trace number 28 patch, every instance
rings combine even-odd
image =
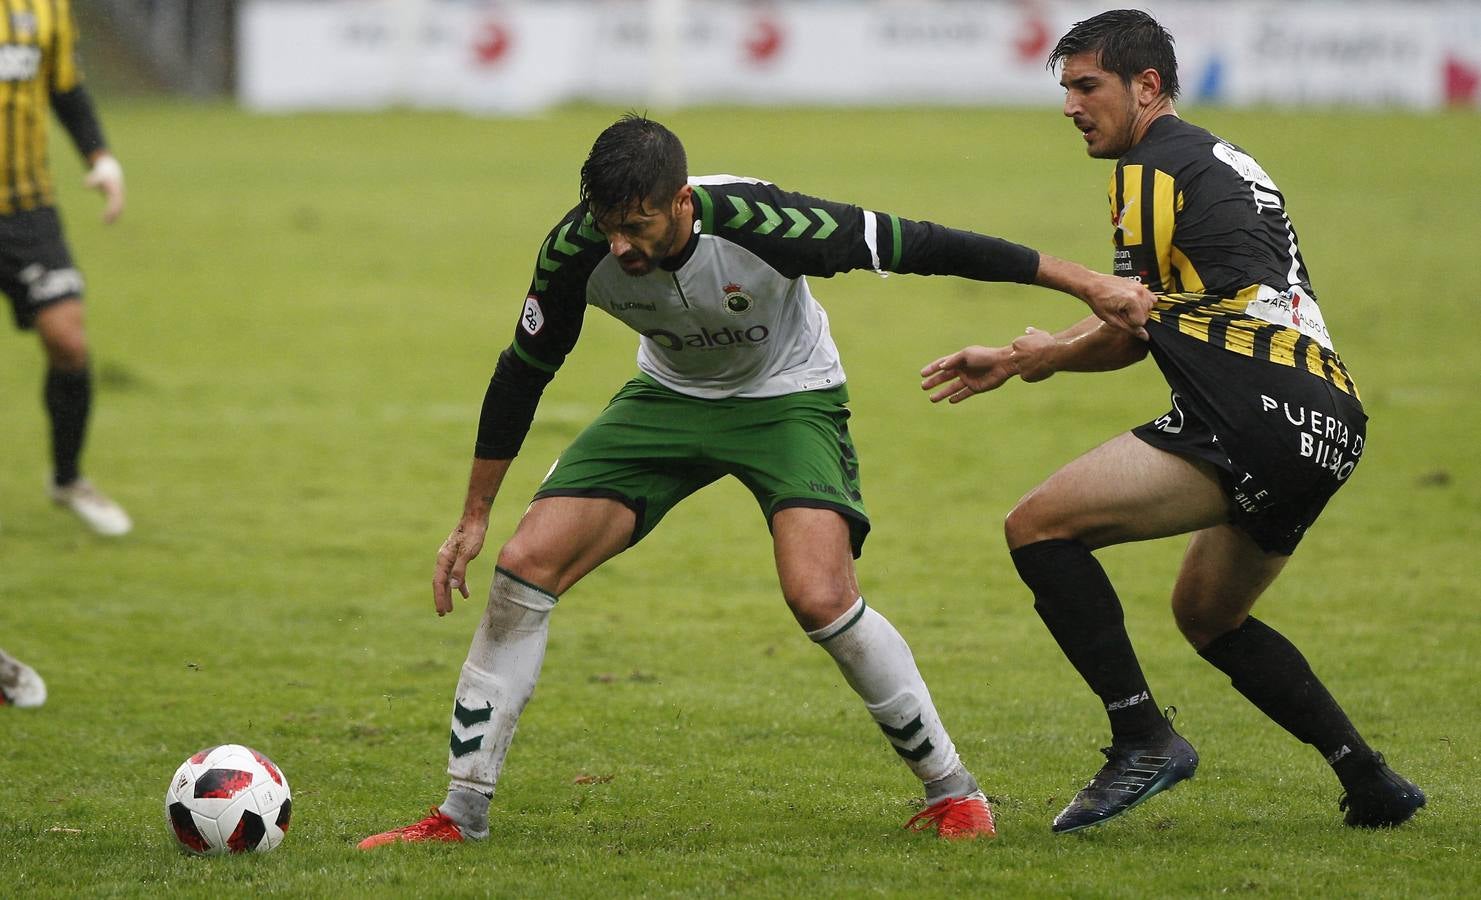
[[[528,295],[525,301],[521,317],[521,326],[530,335],[537,335],[545,324],[544,316],[537,297],[533,295]]]

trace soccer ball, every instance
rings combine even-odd
[[[164,800],[167,820],[179,845],[193,854],[213,854],[271,850],[281,842],[291,817],[291,794],[285,775],[270,759],[255,750],[235,743],[204,748],[180,764],[169,785]]]

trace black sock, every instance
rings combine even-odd
[[[1152,698],[1125,628],[1121,604],[1101,565],[1082,542],[1067,540],[1047,540],[1023,546],[1010,552],[1019,575],[1035,596],[1035,608],[1064,653],[1106,708],[1114,741],[1132,742],[1161,733],[1168,727]]]
[[[54,482],[57,486],[68,485],[80,476],[79,463],[90,410],[92,389],[89,369],[66,371],[53,368],[48,371],[44,388],[44,403],[49,415],[51,426]]]
[[[1344,783],[1371,768],[1375,756],[1341,708],[1314,673],[1300,651],[1284,636],[1251,616],[1240,627],[1223,634],[1199,651],[1203,658],[1230,677],[1232,686],[1253,703],[1259,710],[1298,739],[1318,749]]]

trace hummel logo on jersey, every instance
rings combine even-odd
[[[1145,701],[1150,700],[1149,692],[1144,691],[1139,694],[1115,701],[1106,705],[1106,710],[1109,712],[1127,708]]]

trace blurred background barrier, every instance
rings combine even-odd
[[[117,40],[150,76],[169,89],[197,96],[231,93],[256,110],[362,109],[401,105],[495,113],[528,113],[562,102],[583,100],[664,109],[697,104],[986,105],[1054,103],[1060,92],[1043,61],[1054,40],[1072,24],[1115,4],[1105,2],[1008,0],[385,0],[98,0],[90,44]],[[1141,4],[1169,27],[1178,42],[1184,98],[1201,103],[1240,105],[1347,105],[1425,109],[1481,106],[1481,1],[1307,0],[1300,2],[1163,0]]]
[[[85,42],[84,56],[90,70],[102,70],[108,83],[122,90],[162,89],[197,97],[214,97],[231,93],[234,83],[234,28],[241,4],[233,0],[74,0],[73,8],[83,30]]]

